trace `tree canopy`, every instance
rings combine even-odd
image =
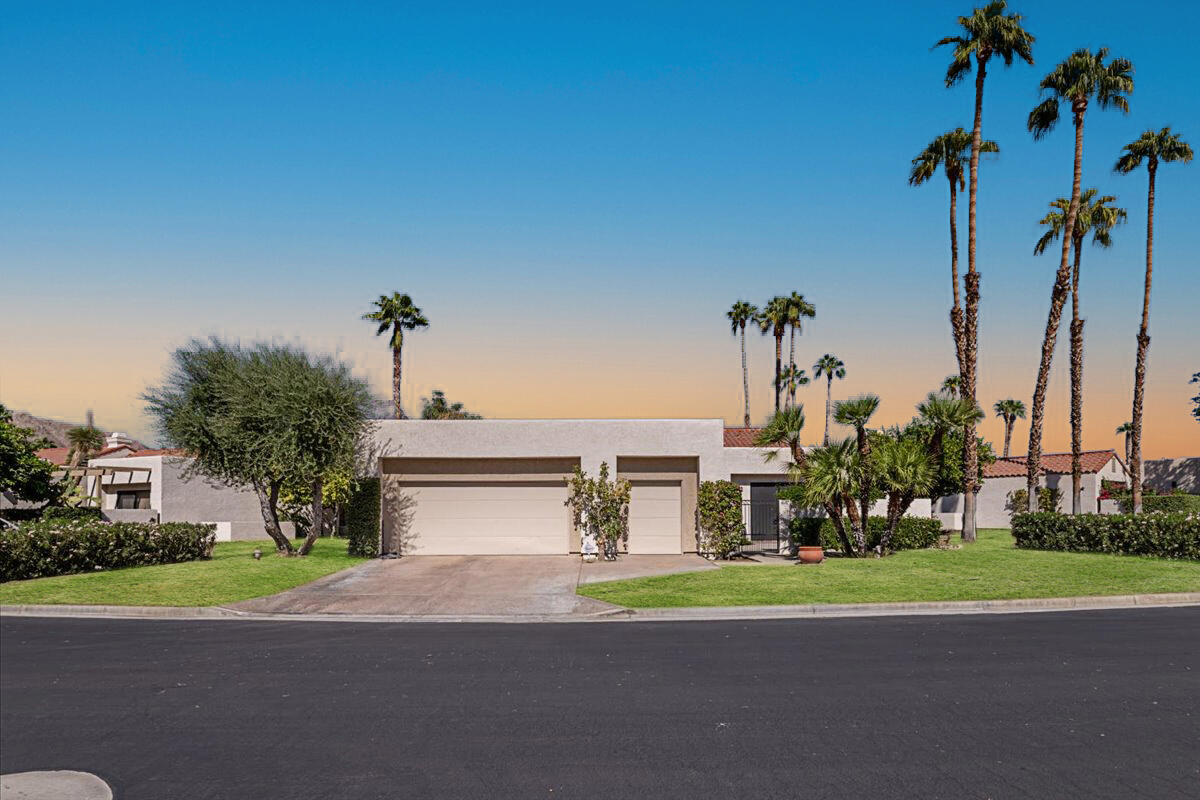
[[[466,410],[462,402],[450,403],[447,399],[444,391],[440,389],[433,389],[431,398],[422,398],[421,420],[475,420],[482,419],[481,415]]]
[[[61,496],[61,487],[53,477],[54,465],[38,456],[37,450],[50,444],[36,437],[34,431],[13,424],[11,412],[0,403],[0,491],[13,495],[17,500],[38,503],[52,501]]]

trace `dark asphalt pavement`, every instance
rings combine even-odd
[[[4,618],[0,623],[0,772],[72,768],[97,773],[123,798],[689,798],[1195,798],[1200,797],[1200,607],[1012,615],[635,624],[454,625]]]

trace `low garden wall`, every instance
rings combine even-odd
[[[1200,560],[1200,514],[1177,512],[1152,512],[1140,514],[1101,515],[1097,514],[1071,515],[1052,513],[1019,514],[1013,517],[1012,532],[1020,548],[1153,556],[1166,558]]]
[[[175,523],[110,523],[92,519],[44,519],[22,523],[13,529],[0,531],[0,582],[125,567],[184,562],[211,557],[215,536],[215,526],[211,524]]]

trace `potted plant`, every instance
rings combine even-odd
[[[817,517],[794,517],[789,525],[792,540],[795,545],[798,563],[805,564],[814,564],[821,563],[824,559],[824,549],[822,544],[821,533],[823,518]]]

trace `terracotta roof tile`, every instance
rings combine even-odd
[[[755,438],[761,431],[762,427],[726,427],[724,430],[724,447],[753,447]]]
[[[36,455],[40,458],[58,466],[66,466],[70,449],[69,447],[51,447],[37,450]]]
[[[1002,458],[984,468],[984,478],[1012,477],[1025,476],[1027,467],[1025,455],[1016,457]],[[1118,458],[1114,450],[1098,450],[1081,452],[1081,467],[1084,474],[1098,473],[1114,458]],[[1041,458],[1040,466],[1042,474],[1069,474],[1071,470],[1071,453],[1044,453]]]

